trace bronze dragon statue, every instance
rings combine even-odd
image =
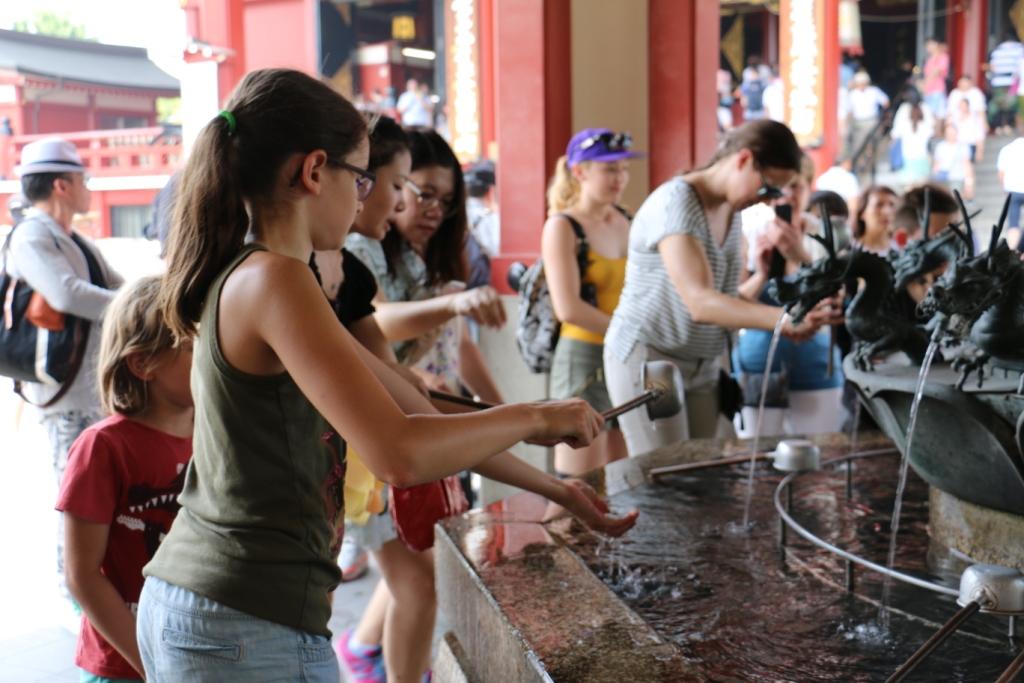
[[[1017,251],[1010,248],[1001,235],[1008,212],[1009,197],[1004,204],[998,224],[993,229],[988,251],[979,255],[974,254],[972,230],[958,192],[957,198],[965,215],[965,232],[956,231],[965,244],[966,255],[956,261],[937,282],[921,305],[922,311],[933,316],[939,332],[960,342],[968,340],[981,352],[975,358],[955,360],[954,365],[961,373],[957,388],[962,388],[971,371],[977,371],[979,388],[984,380],[983,367],[991,359],[1003,367],[1024,367],[1024,266]]]
[[[854,363],[862,370],[872,369],[871,359],[884,352],[900,350],[906,353],[915,364],[922,364],[929,340],[928,331],[920,324],[912,305],[908,309],[903,292],[907,283],[924,273],[932,271],[955,258],[957,233],[951,232],[932,239],[928,236],[929,200],[926,193],[924,214],[922,218],[923,237],[913,242],[900,254],[892,254],[887,258],[857,248],[837,255],[832,240],[832,229],[826,213],[824,217],[825,238],[810,236],[823,244],[828,252],[826,257],[801,269],[790,277],[771,281],[769,291],[797,322],[821,300],[845,288],[854,294],[845,314],[846,327],[858,343],[854,351]]]

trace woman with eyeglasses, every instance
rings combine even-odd
[[[412,160],[411,169],[405,182],[403,206],[391,216],[391,228],[380,243],[358,234],[349,236],[346,246],[371,269],[380,287],[375,303],[377,310],[375,318],[386,338],[393,343],[399,362],[418,370],[431,388],[453,393],[461,384],[485,401],[497,403],[503,400],[478,350],[461,323],[461,316],[467,316],[482,325],[499,328],[507,321],[504,308],[495,290],[489,286],[463,291],[467,270],[464,250],[468,224],[465,209],[465,187],[460,164],[449,146],[440,135],[431,129],[413,128],[407,130]]]
[[[550,393],[552,398],[581,397],[600,412],[612,407],[605,384],[602,356],[605,333],[623,287],[630,222],[619,203],[629,180],[629,159],[636,157],[629,134],[602,128],[588,128],[574,135],[568,144],[566,154],[559,159],[548,192],[548,218],[542,233],[542,258],[554,312],[561,324],[560,335],[552,358]],[[565,446],[556,446],[554,456],[554,471],[563,476],[578,475],[626,456],[625,442],[616,424],[607,424],[605,432],[587,447],[575,450]]]
[[[690,438],[732,434],[732,425],[720,417],[720,359],[735,328],[774,330],[784,310],[744,297],[738,289],[742,272],[740,211],[759,201],[776,198],[799,171],[802,151],[787,126],[770,120],[748,122],[726,134],[710,162],[699,168],[672,178],[655,190],[638,210],[630,233],[625,285],[605,338],[604,365],[610,397],[616,405],[642,393],[641,368],[647,360],[662,359],[676,363],[684,378],[685,408],[677,416],[651,421],[644,410],[628,412],[619,419],[631,456]],[[831,317],[831,300],[816,308],[799,326],[786,321],[781,332],[793,339],[806,339]]]

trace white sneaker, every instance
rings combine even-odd
[[[365,575],[368,570],[368,552],[364,549],[350,536],[346,535],[343,540],[342,546],[339,555],[338,562],[342,572],[342,580],[346,582],[358,579]]]

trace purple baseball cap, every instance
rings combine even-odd
[[[566,154],[568,166],[573,167],[580,163],[589,161],[608,162],[625,159],[641,157],[643,153],[632,151],[632,138],[628,132],[617,133],[607,128],[587,128],[575,134],[568,144]]]

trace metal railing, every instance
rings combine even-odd
[[[834,545],[815,535],[804,527],[791,516],[782,497],[784,491],[788,493],[793,480],[803,473],[795,471],[781,480],[774,494],[774,504],[783,524],[814,545],[846,560],[881,574],[889,576],[903,582],[938,593],[954,597],[959,596],[959,590],[939,584],[886,567]],[[853,454],[828,460],[824,465],[833,465],[866,457],[875,457],[884,453],[877,452],[868,454]],[[849,567],[846,572],[850,577]]]
[[[153,126],[149,127],[0,137],[0,145],[6,149],[0,150],[0,160],[4,160],[6,168],[0,168],[0,175],[10,178],[14,177],[13,169],[25,145],[34,141],[50,137],[60,137],[74,143],[91,176],[117,176],[168,175],[175,170],[182,158],[182,146],[180,132],[174,127]]]
[[[895,97],[887,108],[882,111],[878,121],[868,134],[853,151],[851,158],[851,169],[854,174],[859,175],[866,172],[869,176],[871,184],[875,183],[877,174],[878,156],[880,144],[891,132],[896,111],[907,100],[902,97]]]

